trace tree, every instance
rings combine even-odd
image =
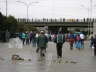
[[[4,21],[4,17],[0,11],[0,31],[2,31],[4,26],[4,23],[3,25]]]
[[[7,17],[1,14],[1,11],[0,14],[0,31],[6,31],[7,30],[11,32],[16,32],[17,26],[17,21],[13,16],[9,16]]]
[[[30,24],[31,25],[27,24],[25,25],[24,26],[26,31],[37,31],[36,27],[34,27]]]
[[[16,32],[17,26],[17,20],[12,16],[8,16],[6,20],[5,18],[5,25],[7,29],[11,32]]]
[[[17,24],[17,30],[15,31],[20,32],[24,32],[24,24],[20,22],[20,23]]]
[[[2,25],[3,21],[3,16],[0,11],[0,25]]]
[[[30,24],[25,24],[22,22],[18,23],[18,25],[17,32],[21,32],[30,31],[37,31],[36,27],[34,27]]]

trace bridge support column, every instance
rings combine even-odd
[[[93,25],[93,34],[96,34],[96,22],[94,22]]]

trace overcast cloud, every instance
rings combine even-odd
[[[90,7],[90,0],[18,0],[23,2],[24,2],[28,4],[32,2],[39,2],[37,3],[32,3],[29,8],[28,11],[29,11],[28,15],[29,13],[29,18],[81,18],[88,17],[89,13],[88,15],[88,7]],[[17,0],[8,0],[8,15],[12,15],[16,17],[16,18],[20,17],[18,18],[26,18],[27,14],[26,16],[26,6],[24,4],[16,2]],[[5,16],[6,11],[5,2],[5,0],[0,0],[0,10]],[[96,11],[96,0],[93,0],[93,17],[95,17],[96,19],[96,13],[95,15]],[[80,6],[82,5],[86,6],[84,7]]]

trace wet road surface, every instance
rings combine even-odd
[[[49,42],[48,45],[46,56],[47,57],[40,57],[39,54],[36,53],[36,48],[31,45],[24,45],[26,46],[20,45],[19,47],[17,46],[15,41],[14,40],[16,39],[11,39],[9,43],[0,43],[0,72],[96,72],[96,57],[93,56],[93,50],[89,48],[89,44],[87,40],[85,43],[85,48],[81,50],[79,50],[75,48],[71,51],[69,48],[69,44],[67,43],[66,42],[63,46],[63,58],[61,59],[57,59],[56,52],[55,44],[53,42]],[[17,54],[21,57],[25,59],[24,61],[13,61],[12,62],[11,57],[13,54]],[[28,59],[31,59],[31,61],[28,61]],[[19,44],[23,44],[21,43],[19,42]]]

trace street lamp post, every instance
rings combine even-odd
[[[8,7],[7,9],[8,6],[8,1],[6,0],[6,18],[7,16]]]
[[[93,0],[90,0],[90,35],[92,31],[93,33],[92,23],[93,11]]]
[[[20,1],[15,1],[23,4],[27,7],[26,8],[27,13],[26,11],[27,20],[28,22],[29,17],[28,12],[29,14],[29,8],[32,3],[39,3],[37,2],[32,2],[28,4],[28,3]]]
[[[80,6],[84,8],[88,11],[88,35],[90,35],[90,19],[89,21],[90,17],[90,8],[88,6],[88,8],[83,5]]]
[[[89,17],[89,21],[88,21],[88,34],[90,35],[92,31],[93,32],[93,28],[92,28],[92,16],[93,16],[93,0],[90,0],[90,7],[89,8],[86,8],[86,7],[85,8],[88,10],[88,17]],[[84,6],[83,7],[84,7]]]

